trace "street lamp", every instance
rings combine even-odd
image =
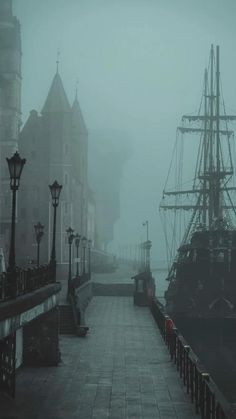
[[[79,275],[79,250],[80,240],[81,236],[77,233],[75,236],[75,240],[76,252],[76,276],[78,279]]]
[[[75,237],[73,233],[74,233],[74,231],[70,226],[66,231],[68,239],[69,249],[69,263],[68,280],[68,286],[67,295],[69,296],[71,293],[71,278],[72,280],[71,273],[71,249],[74,237]]]
[[[10,248],[9,253],[9,257],[8,272],[15,272],[15,229],[16,207],[16,192],[19,188],[21,174],[26,161],[26,159],[20,157],[19,153],[15,151],[15,154],[10,158],[6,158],[8,165],[10,177],[10,187],[12,191],[12,210],[11,229]]]
[[[88,268],[89,280],[91,277],[91,250],[92,240],[88,240]]]
[[[146,255],[146,271],[148,271],[149,273],[150,269],[150,251],[152,246],[152,242],[149,240],[145,243]]]
[[[85,253],[86,249],[87,239],[84,235],[82,238],[83,257],[83,265],[82,272],[84,276],[85,274]]]
[[[37,245],[37,265],[39,268],[39,260],[40,248],[40,244],[42,237],[44,234],[44,226],[39,222],[35,225],[34,226],[36,239]]]
[[[147,219],[146,221],[141,224],[144,226],[146,226],[146,241],[150,240],[149,239],[149,223]]]
[[[146,262],[145,247],[145,242],[143,242],[140,244],[141,254],[141,271],[144,271],[145,270]]]
[[[53,222],[53,233],[52,246],[50,263],[54,268],[54,279],[55,281],[56,273],[56,250],[55,246],[56,240],[56,211],[59,203],[59,199],[62,187],[62,185],[59,185],[57,181],[55,180],[53,184],[48,186],[50,190],[52,199],[52,204],[54,209]]]

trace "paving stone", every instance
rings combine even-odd
[[[148,308],[134,306],[131,297],[94,297],[88,308],[86,314],[86,321],[90,328],[89,334],[83,339],[66,336],[60,336],[60,344],[62,356],[62,361],[59,367],[51,368],[22,368],[17,377],[16,403],[18,407],[18,419],[85,419],[89,418],[104,419],[108,417],[115,419],[129,418],[142,419],[156,418],[169,419],[175,418],[190,419],[199,417],[194,414],[194,408],[179,377],[175,366],[170,361],[168,352]]]

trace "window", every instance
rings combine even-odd
[[[65,208],[64,206],[65,210],[66,215],[68,213],[69,205],[66,201],[65,204]]]
[[[64,178],[64,185],[67,185],[68,183],[68,175],[69,174],[65,173]]]
[[[37,186],[35,186],[33,190],[33,197],[34,201],[38,203],[39,199],[39,187]]]
[[[25,233],[22,233],[21,236],[21,241],[22,245],[26,244],[27,240],[27,237]]]
[[[5,127],[5,135],[4,133],[5,137],[4,140],[6,141],[11,140],[11,130],[8,126],[6,129]]]
[[[33,217],[34,219],[38,219],[39,217],[39,209],[37,208],[33,208]]]
[[[21,208],[20,211],[20,218],[26,218],[26,208]]]

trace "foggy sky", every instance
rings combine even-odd
[[[22,71],[23,75],[22,96],[23,122],[31,109],[41,110],[56,69],[57,48],[61,52],[59,69],[66,91],[71,102],[74,97],[76,78],[80,79],[78,90],[80,104],[88,130],[120,131],[132,141],[133,154],[126,165],[122,181],[121,200],[121,217],[115,228],[116,244],[131,244],[145,238],[143,223],[147,218],[150,223],[150,237],[153,242],[153,259],[165,259],[165,251],[158,208],[170,161],[170,155],[174,144],[176,128],[183,113],[193,113],[198,110],[202,87],[204,69],[207,65],[211,43],[221,45],[221,74],[226,105],[229,112],[233,113],[236,108],[236,50],[235,46],[236,32],[236,0],[50,0],[14,0],[14,11],[22,24]]]

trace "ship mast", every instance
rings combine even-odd
[[[221,174],[220,169],[220,83],[219,52],[219,46],[217,46],[216,49],[216,186],[215,207],[215,217],[218,221],[220,219],[222,215],[221,211],[220,198]]]
[[[209,139],[210,143],[209,158],[209,229],[212,229],[215,220],[219,220],[222,215],[220,207],[220,184],[221,180],[220,163],[220,88],[219,55],[219,46],[216,47],[216,93],[214,90],[214,50],[212,44],[211,48],[210,61],[210,94],[209,98],[210,102],[210,122]],[[205,106],[205,122],[208,118],[206,111],[206,104]],[[205,183],[205,179],[207,175],[206,171],[204,169],[204,185]],[[205,103],[206,101],[206,92],[205,94]]]
[[[207,216],[207,179],[205,175],[203,181],[203,225],[206,226]],[[208,144],[207,140],[208,138],[207,133],[208,121],[207,116],[204,121],[204,155],[203,159],[204,163],[204,175],[205,173],[206,175],[207,168],[207,152]],[[204,113],[206,117],[207,115],[207,109],[208,99],[207,95],[208,91],[207,92],[208,84],[208,74],[207,69],[205,69],[204,80]]]
[[[209,140],[210,144],[209,155],[209,213],[208,211],[209,217],[209,229],[213,225],[213,221],[214,215],[213,216],[214,208],[214,179],[213,156],[213,143],[214,139],[213,135],[214,117],[214,54],[213,45],[211,45],[210,60],[210,94],[209,98],[210,104],[210,117]],[[205,115],[205,118],[207,118],[207,115]],[[206,173],[204,173],[204,176],[206,176]]]
[[[183,135],[188,134],[199,134],[201,139],[199,151],[200,158],[198,158],[196,174],[192,189],[186,188],[172,191],[168,190],[163,190],[163,199],[160,205],[160,209],[181,210],[193,210],[192,214],[189,219],[190,220],[186,228],[183,241],[186,242],[193,229],[197,224],[201,225],[203,229],[214,230],[223,218],[223,211],[233,210],[236,216],[235,207],[229,192],[236,191],[235,186],[230,186],[230,180],[232,179],[233,169],[230,141],[235,132],[228,129],[227,122],[236,120],[236,115],[225,115],[224,108],[222,113],[220,109],[220,85],[220,53],[219,46],[216,47],[216,58],[214,55],[214,48],[211,44],[209,68],[205,70],[204,77],[204,88],[203,95],[204,101],[201,106],[198,115],[184,115],[182,118],[182,126],[178,127],[177,131]],[[171,203],[171,197],[179,196],[181,198],[176,201]],[[229,167],[225,166],[224,158],[228,156],[227,165],[229,162]],[[226,125],[222,128],[221,123]]]

